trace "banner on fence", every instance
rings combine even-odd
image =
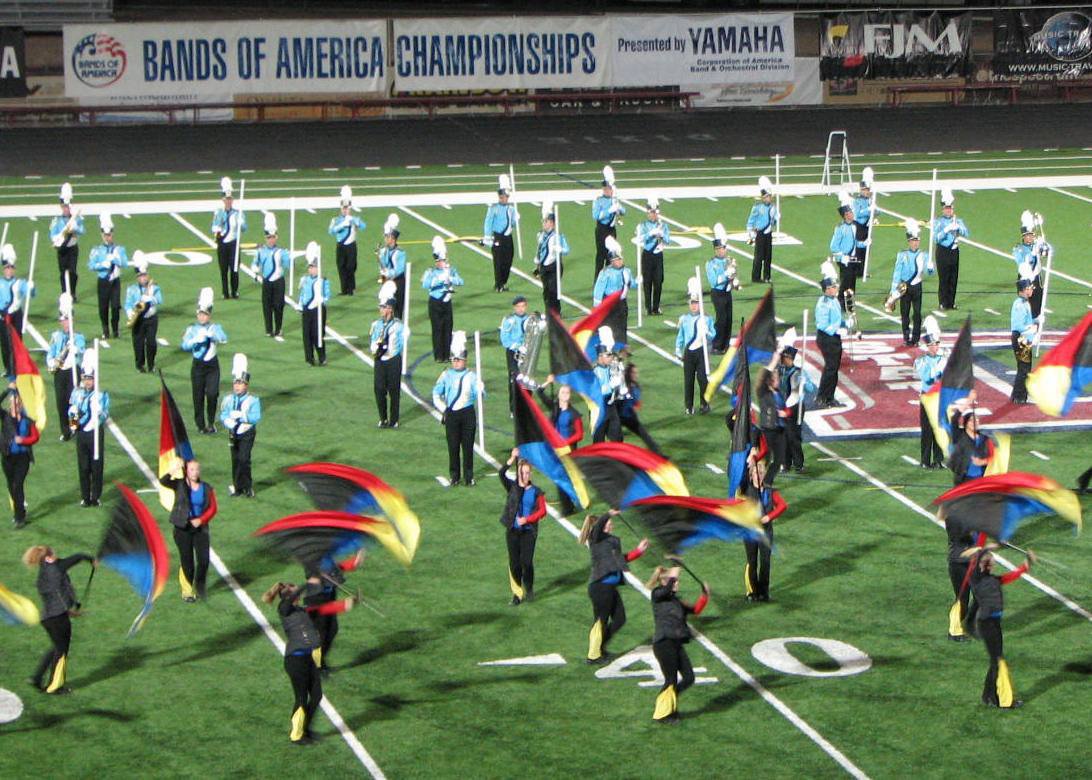
[[[611,21],[611,69],[613,86],[628,87],[655,85],[700,85],[792,82],[794,78],[794,31],[792,14],[726,14],[714,15],[616,16]]]
[[[702,93],[692,101],[694,106],[704,108],[792,106],[807,105],[819,105],[824,101],[819,74],[819,58],[795,58],[793,80],[764,83],[736,83],[693,85],[682,85],[682,91],[697,91]]]
[[[820,71],[822,80],[853,78],[939,78],[968,75],[971,67],[972,13],[923,13],[878,11],[861,13],[845,13],[823,16],[821,23],[822,34]]]
[[[383,92],[386,85],[385,39],[387,22],[380,20],[342,20],[246,21],[80,25],[64,26],[65,94],[84,103],[99,103],[148,101],[180,103],[225,100],[247,94],[290,95],[294,94]]]
[[[1086,10],[1029,9],[1018,11],[995,11],[995,49],[992,65],[993,76],[1000,80],[1072,79],[1088,75],[1092,70],[1092,19]]]
[[[26,78],[25,49],[25,36],[22,28],[0,27],[0,97],[9,98],[25,97],[28,93]]]

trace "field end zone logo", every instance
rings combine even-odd
[[[122,43],[110,35],[103,33],[94,33],[83,38],[75,46],[72,53],[72,70],[80,81],[93,88],[104,88],[118,81],[124,74],[127,62],[127,56]]]

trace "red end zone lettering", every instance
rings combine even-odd
[[[919,400],[920,382],[914,370],[914,360],[924,353],[919,347],[903,347],[901,334],[867,334],[860,340],[843,339],[843,352],[837,396],[846,407],[806,411],[805,424],[817,439],[841,439],[919,435]],[[1010,335],[1007,331],[976,332],[973,337],[974,366],[978,403],[977,412],[987,429],[1069,429],[1092,428],[1092,397],[1079,398],[1066,418],[1054,418],[1044,414],[1033,404],[1016,406],[1009,402],[1015,370],[999,359],[1006,353],[1011,356]],[[822,359],[809,340],[807,370],[817,385],[822,371]],[[1040,354],[1044,354],[1065,334],[1060,331],[1046,331]],[[944,346],[949,349],[956,335],[945,333]]]

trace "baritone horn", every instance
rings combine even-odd
[[[537,366],[541,353],[542,345],[548,331],[546,318],[543,314],[536,311],[527,319],[524,330],[524,341],[517,354],[517,380],[534,390],[541,385],[534,378],[537,371]]]

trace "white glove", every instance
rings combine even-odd
[[[867,248],[871,245],[873,239],[869,238],[861,242],[863,246]]]
[[[840,337],[845,337],[849,334],[848,328],[843,326],[839,328],[837,332]]]
[[[615,203],[610,206],[607,213],[613,214],[617,214],[620,209],[619,204]]]
[[[951,221],[945,229],[945,233],[949,233],[958,231],[959,227],[958,223]]]
[[[28,293],[28,295],[30,291],[34,290],[36,286],[34,282],[29,280],[26,284],[26,289]]]

